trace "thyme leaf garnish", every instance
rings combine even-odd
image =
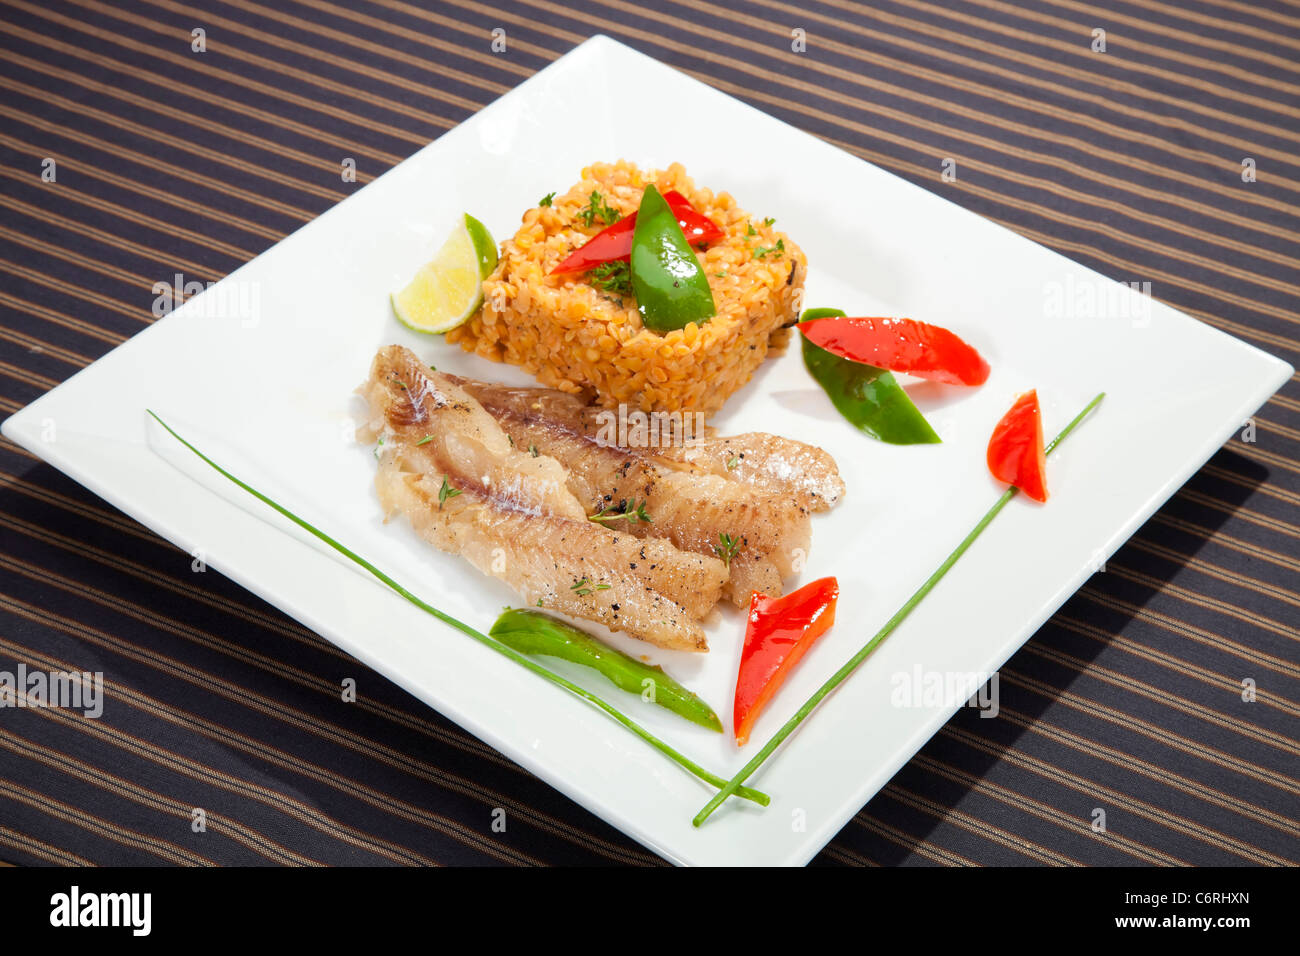
[[[633,291],[632,281],[629,263],[618,260],[614,260],[602,263],[589,271],[588,276],[592,284],[603,291],[620,295],[631,295]]]
[[[610,589],[611,585],[605,583],[591,584],[585,576],[583,578],[576,580],[570,589],[578,596],[585,596],[597,591]]]
[[[723,561],[725,566],[729,569],[730,561],[735,555],[741,543],[740,539],[724,532],[719,534],[719,538],[720,546],[714,545],[715,554]]]
[[[637,504],[634,498],[631,502],[623,501],[617,506],[606,506],[595,514],[589,516],[589,520],[599,522],[627,519],[630,525],[639,522],[652,523],[652,517],[646,512],[647,499]]]
[[[444,475],[441,487],[438,494],[439,506],[440,511],[444,503],[450,498],[460,495],[462,492],[450,486],[446,475]]]
[[[586,227],[591,227],[598,218],[607,225],[611,225],[620,219],[621,215],[617,210],[607,204],[599,191],[592,191],[587,206],[578,213],[578,217]]]

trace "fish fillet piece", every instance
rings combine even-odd
[[[397,345],[382,348],[373,360],[370,377],[359,391],[370,403],[371,417],[357,432],[362,442],[383,441],[378,450],[383,453],[388,441],[402,441],[404,458],[417,470],[445,475],[458,486],[466,482],[489,489],[491,498],[532,513],[585,519],[587,513],[567,488],[567,474],[561,464],[547,457],[533,456],[524,448],[515,448],[490,414],[462,389],[445,380],[431,378],[431,370],[408,349]]]
[[[825,511],[835,506],[846,490],[833,456],[819,447],[768,433],[752,432],[728,436],[711,435],[687,444],[668,445],[655,449],[656,459],[672,467],[682,467],[715,475],[775,494],[789,495],[810,511]]]
[[[707,652],[707,641],[698,620],[716,604],[728,575],[723,561],[681,550],[661,538],[640,538],[596,525],[565,485],[566,470],[552,458],[514,446],[489,414],[461,388],[429,371],[409,351],[392,346],[379,352],[362,392],[370,402],[371,418],[358,432],[360,440],[380,443],[376,489],[386,516],[402,513],[424,539],[438,549],[462,555],[481,572],[505,582],[531,605],[596,622],[665,648]]]
[[[652,448],[627,448],[627,452],[676,470],[710,474],[774,494],[786,496],[810,511],[819,512],[833,508],[846,492],[834,458],[820,447],[769,433],[753,432],[719,437],[712,428],[705,428],[688,442],[662,443]],[[563,421],[605,444],[618,444],[608,439],[610,410],[592,407],[577,396],[547,387],[502,388],[502,399],[515,411],[528,411],[549,419]]]
[[[725,550],[719,535],[725,534],[736,540],[735,553],[730,556],[725,594],[739,606],[747,606],[754,590],[778,597],[783,592],[783,578],[793,575],[810,547],[811,529],[807,510],[790,498],[766,492],[698,470],[675,470],[631,449],[601,443],[585,427],[581,408],[562,402],[533,401],[540,389],[514,389],[447,375],[445,379],[473,396],[515,441],[517,447],[528,447],[559,461],[568,471],[568,489],[594,513],[603,509],[619,512],[640,507],[650,518],[649,522],[612,517],[609,524],[637,535],[665,535],[677,548],[711,556]]]

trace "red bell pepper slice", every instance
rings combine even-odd
[[[555,275],[587,271],[606,262],[618,260],[629,261],[637,215],[634,213],[617,221],[599,232],[561,262],[550,274]],[[724,231],[710,219],[697,211],[679,191],[672,190],[662,195],[675,215],[687,240],[692,246],[714,242],[723,237]]]
[[[864,317],[830,317],[801,322],[798,327],[809,341],[834,354],[852,361],[941,383],[974,386],[983,384],[989,376],[989,365],[972,346],[947,329],[906,318]]]
[[[1038,502],[1046,502],[1048,497],[1046,482],[1046,458],[1041,413],[1036,390],[1030,390],[1019,397],[1011,408],[998,423],[988,445],[987,460],[990,471],[999,480],[1015,486],[1029,497]]]
[[[733,729],[737,745],[743,745],[747,741],[755,721],[797,663],[817,639],[833,625],[839,591],[837,578],[826,576],[782,597],[775,598],[756,592],[752,596],[734,700]]]

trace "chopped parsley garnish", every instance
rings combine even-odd
[[[594,515],[589,516],[589,520],[598,522],[627,519],[631,525],[639,521],[648,523],[652,523],[652,517],[645,511],[648,501],[643,501],[638,505],[634,498],[633,502],[621,501],[618,506],[606,506]]]
[[[720,271],[713,274],[718,278],[723,278],[727,276],[726,271]]]
[[[376,448],[374,450],[374,455],[377,460],[379,457],[379,453],[380,449],[384,444],[384,440],[383,436],[379,436]]]
[[[540,200],[539,199],[538,205],[542,207],[550,207],[556,194],[555,192],[550,192]]]
[[[771,254],[776,258],[781,258],[784,252],[784,246],[783,239],[779,239],[774,247],[757,247],[754,252],[755,258],[761,259]]]
[[[733,454],[726,460],[726,468],[729,470],[734,470],[739,465],[739,459],[737,455]]]
[[[531,456],[535,458],[539,456],[539,453],[535,445],[530,443],[528,447]]]
[[[428,435],[416,442],[416,446],[421,446],[428,443],[433,440],[434,436],[432,435]]]
[[[764,219],[764,225],[768,227],[772,226],[776,221],[774,217],[768,217]]]
[[[740,539],[732,536],[726,533],[720,533],[719,536],[720,547],[715,545],[714,550],[718,557],[723,560],[725,565],[729,568],[730,561],[735,555],[740,545]]]
[[[751,237],[757,235],[757,231],[751,223],[747,223],[746,237]]]
[[[618,260],[612,260],[601,264],[589,271],[588,276],[593,285],[607,293],[613,293],[617,295],[632,295],[633,289],[629,263]]]
[[[598,218],[607,225],[611,225],[621,218],[621,214],[615,209],[607,204],[599,191],[593,191],[589,199],[588,205],[578,213],[578,217],[586,227],[591,227]]]
[[[439,507],[440,511],[444,503],[450,498],[460,495],[462,492],[450,486],[446,475],[444,475],[442,485],[438,493]]]

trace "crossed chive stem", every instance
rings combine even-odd
[[[659,738],[603,699],[463,622],[425,602],[376,566],[326,533],[245,482],[219,465],[178,433],[151,409],[146,409],[147,414],[175,439],[215,471],[370,574],[409,603],[495,652],[596,708],[694,776],[716,788],[728,783],[725,779],[701,766]],[[731,793],[765,807],[770,804],[770,796],[758,790],[737,784]]]
[[[853,673],[857,668],[898,626],[930,592],[956,563],[985,529],[1020,490],[1012,485],[997,500],[940,565],[871,639],[829,678],[764,745],[746,765],[732,777],[693,818],[692,826],[699,827],[760,768],[785,739],[810,715],[820,702]],[[1105,397],[1104,392],[1098,394],[1077,414],[1044,449],[1048,455],[1086,419]]]

